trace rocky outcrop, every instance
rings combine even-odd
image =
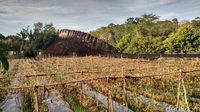
[[[71,30],[67,29],[63,29],[59,31],[59,36],[52,45],[51,45],[42,53],[45,55],[63,56],[77,54],[75,55],[81,56],[90,55],[105,54],[109,54],[116,53],[117,50],[112,46],[102,40],[98,39],[99,38],[94,37],[91,35],[90,34],[79,31]]]

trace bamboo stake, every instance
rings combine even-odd
[[[34,96],[35,100],[35,104],[34,105],[36,112],[39,112],[38,97],[38,88],[36,86],[34,89],[34,94],[35,98]]]
[[[81,89],[80,93],[81,91],[80,100],[81,104],[82,103],[83,95],[83,91],[82,93],[83,87],[83,85],[81,81],[80,83]],[[81,70],[81,75],[83,79],[83,72]]]
[[[109,78],[107,76],[106,81],[106,85],[107,97],[107,103],[108,105],[107,112],[109,112],[109,104],[108,91],[108,82]]]
[[[110,108],[110,112],[114,112],[112,101],[112,91],[110,89],[111,89],[110,82],[109,80],[109,87],[108,85],[109,89],[109,99]]]
[[[191,112],[190,111],[187,99],[187,95],[186,88],[185,87],[183,77],[182,80],[181,80],[184,92],[184,97],[187,108],[187,112]]]
[[[122,66],[122,72],[123,82],[123,86],[124,96],[125,108],[125,112],[129,111],[128,110],[127,97],[126,87],[126,83],[124,73],[124,68]]]
[[[109,81],[109,88],[110,98],[110,102],[111,112],[114,112],[112,99],[112,86],[110,84],[110,79]],[[110,69],[110,73],[108,73],[112,76],[111,72],[112,74],[111,69],[111,67]]]
[[[181,80],[182,71],[180,70],[179,83],[178,84],[177,97],[177,104],[176,105],[177,109],[179,109],[179,105],[180,101],[179,103],[180,96],[180,92]]]
[[[110,99],[110,92],[109,88],[110,90],[109,85],[109,77],[107,77],[106,87],[107,89],[107,98],[108,108],[108,112],[112,111],[111,110]]]

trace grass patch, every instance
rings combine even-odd
[[[66,100],[69,104],[71,109],[75,112],[91,112],[89,110],[81,105],[78,100],[77,100],[69,93],[65,94],[64,96]]]

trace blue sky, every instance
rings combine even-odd
[[[161,16],[160,20],[165,19],[169,19],[178,18],[179,21],[192,19],[200,15],[200,0],[0,0],[0,33],[5,34],[3,35],[15,34],[21,30],[22,28],[26,28],[27,26],[39,21],[44,23],[48,23],[52,22],[57,29],[67,28],[72,29],[84,31],[89,31],[94,30],[99,27],[108,25],[110,23],[120,24],[124,22],[127,18],[132,17],[137,17],[145,13],[153,13]]]

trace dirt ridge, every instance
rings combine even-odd
[[[74,54],[78,56],[92,55],[105,54],[112,54],[117,52],[116,48],[102,40],[95,37],[87,33],[79,31],[66,29],[63,29],[59,31],[59,35],[53,43],[53,44],[48,47],[47,49],[43,51],[43,55],[48,55],[61,56],[74,55]]]

